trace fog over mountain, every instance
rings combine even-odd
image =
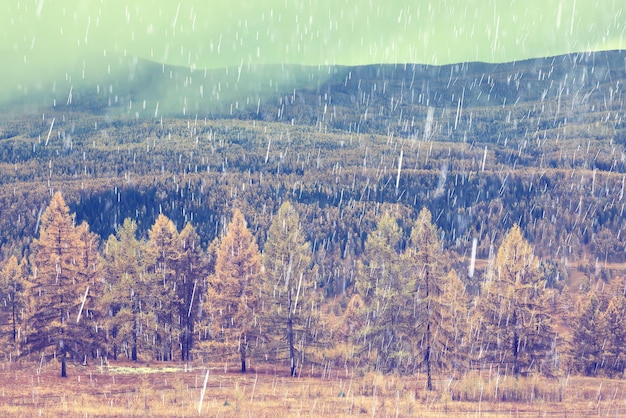
[[[133,81],[135,64],[144,60],[198,70],[232,67],[254,69],[267,64],[326,65],[362,65],[376,63],[403,63],[442,64],[473,61],[503,62],[575,52],[620,49],[624,47],[624,5],[616,0],[598,2],[594,0],[465,1],[347,0],[268,0],[261,2],[234,0],[226,2],[209,1],[103,0],[36,0],[26,1],[10,0],[0,5],[0,53],[3,58],[0,99],[25,97],[35,92],[69,94],[70,90],[82,85],[93,86],[110,79]]]

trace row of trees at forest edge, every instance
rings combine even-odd
[[[407,238],[392,215],[383,214],[366,240],[363,256],[353,262],[355,282],[340,298],[326,299],[320,288],[318,269],[294,206],[285,201],[274,216],[261,251],[242,214],[237,208],[223,235],[204,251],[194,227],[188,223],[180,232],[169,218],[160,214],[144,240],[137,236],[137,224],[129,218],[103,243],[85,222],[77,226],[61,194],[56,192],[41,218],[39,237],[32,242],[29,259],[8,258],[2,265],[0,281],[2,345],[9,358],[16,356],[60,359],[62,376],[66,376],[67,359],[84,362],[117,358],[222,362],[237,361],[244,373],[252,360],[288,367],[292,376],[298,375],[305,364],[373,370],[388,373],[424,373],[430,390],[435,375],[453,376],[472,368],[492,367],[503,374],[554,373],[561,369],[589,374],[623,372],[626,336],[621,323],[626,305],[618,285],[611,297],[596,295],[592,289],[578,302],[547,286],[548,278],[517,225],[510,229],[485,271],[478,294],[469,294],[466,284],[453,268],[428,209],[421,210]],[[557,324],[573,323],[572,338],[560,338],[555,331]]]

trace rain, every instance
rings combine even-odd
[[[168,415],[274,413],[321,415],[437,415],[524,411],[534,414],[623,414],[625,386],[626,242],[623,201],[626,167],[624,7],[617,2],[573,1],[488,2],[372,0],[367,3],[293,0],[205,2],[19,0],[0,5],[0,111],[0,378],[15,383],[1,389],[0,406],[18,414]]]

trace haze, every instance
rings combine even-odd
[[[232,66],[274,64],[329,65],[352,65],[378,63],[411,63],[442,64],[466,61],[502,62],[582,51],[623,49],[626,14],[620,0],[525,0],[451,0],[447,1],[365,0],[271,0],[257,1],[235,0],[226,1],[92,0],[10,0],[0,6],[0,53],[2,57],[0,88],[0,98],[56,89],[59,83],[94,83],[113,72],[124,78],[124,60],[138,58],[195,69],[214,69]]]

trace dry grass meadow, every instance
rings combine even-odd
[[[203,367],[187,367],[182,364],[139,364],[117,363],[108,367],[88,366],[69,366],[67,379],[60,379],[58,364],[54,361],[40,368],[31,364],[24,366],[14,363],[3,363],[0,367],[0,415],[4,417],[134,417],[138,416],[163,417],[215,416],[288,417],[313,416],[337,417],[358,416],[391,417],[423,416],[427,417],[450,416],[552,416],[573,417],[626,415],[626,381],[572,377],[555,379],[535,378],[497,378],[472,374],[458,380],[437,380],[435,392],[426,392],[422,377],[396,377],[368,373],[356,375],[344,370],[303,370],[298,378],[288,377],[286,370],[260,369],[243,374],[216,365],[210,368],[201,407],[200,403],[207,369]]]

